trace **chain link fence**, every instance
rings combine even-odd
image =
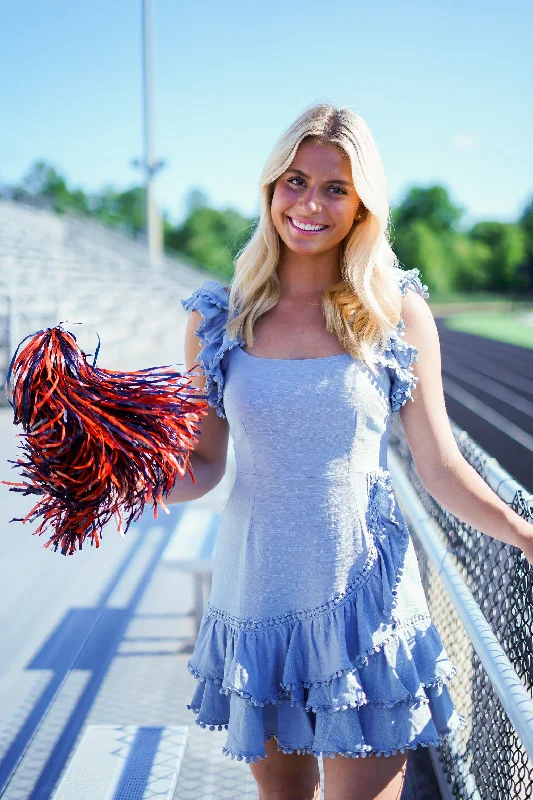
[[[452,662],[457,665],[458,679],[450,684],[450,692],[458,710],[467,716],[468,726],[448,743],[443,743],[438,749],[438,759],[450,788],[450,796],[471,800],[503,800],[509,798],[522,800],[533,797],[533,766],[477,654],[437,573],[415,534],[413,540],[430,611]],[[392,426],[390,443],[427,512],[434,522],[465,583],[470,590],[527,692],[533,698],[533,569],[520,549],[494,539],[472,528],[441,507],[424,487],[416,471],[400,420],[396,416]],[[456,441],[463,456],[495,491],[522,517],[533,520],[533,500],[467,433],[451,422]]]

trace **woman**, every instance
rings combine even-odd
[[[442,390],[438,334],[417,269],[401,270],[388,241],[389,210],[385,178],[376,145],[364,120],[352,111],[321,103],[306,110],[277,141],[261,177],[262,207],[258,226],[237,259],[231,288],[209,279],[182,304],[190,312],[185,335],[186,368],[200,367],[193,382],[206,393],[210,407],[191,461],[196,481],[178,480],[166,502],[183,502],[203,496],[219,482],[225,472],[229,430],[235,443],[237,475],[221,521],[211,592],[188,670],[199,680],[190,706],[201,726],[229,730],[223,753],[247,762],[258,785],[260,800],[317,798],[321,795],[317,757],[324,756],[325,800],[394,800],[400,796],[409,748],[437,744],[466,724],[454,707],[446,684],[455,672],[429,615],[411,538],[397,503],[386,461],[391,415],[399,412],[421,482],[443,506],[480,531],[521,548],[533,559],[533,528],[505,505],[461,456],[449,424]]]

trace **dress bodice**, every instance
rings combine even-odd
[[[386,455],[390,415],[390,379],[385,367],[379,366],[377,376],[349,354],[299,360],[287,359],[269,359],[253,357],[238,346],[229,353],[225,376],[224,407],[233,437],[238,471],[252,471],[265,478],[291,481],[292,475],[301,480],[316,476],[336,478],[351,472],[366,471],[372,467],[386,466]]]
[[[308,359],[259,358],[244,352],[240,337],[231,338],[226,328],[229,298],[222,284],[208,280],[183,304],[186,309],[199,308],[203,318],[196,332],[204,345],[197,358],[206,375],[206,397],[219,415],[228,419],[236,456],[236,479],[222,517],[219,539],[223,554],[212,587],[211,603],[235,617],[260,615],[266,610],[274,617],[288,609],[318,607],[333,592],[351,591],[381,557],[385,566],[390,560],[390,579],[397,570],[408,544],[408,533],[389,504],[393,495],[386,463],[391,417],[410,397],[417,380],[411,371],[418,351],[402,339],[403,323],[399,324],[378,356],[375,373],[349,353]],[[398,275],[401,291],[410,288],[427,295],[415,269]],[[395,533],[380,544],[374,529],[376,511],[380,509]],[[285,555],[286,570],[278,564],[280,541]],[[261,576],[246,566],[263,564]],[[315,577],[317,560],[322,563],[320,578]],[[294,575],[294,564],[302,565],[298,574]]]
[[[269,369],[284,371],[288,369],[297,374],[300,369],[306,370],[315,369],[318,373],[321,367],[354,366],[357,362],[348,354],[309,359],[260,359],[245,353],[242,349],[244,342],[240,336],[231,337],[227,329],[228,313],[228,295],[223,285],[213,280],[206,280],[190,297],[181,301],[186,311],[199,310],[203,318],[196,332],[202,343],[198,359],[206,378],[205,392],[208,403],[216,409],[216,414],[225,418],[225,383],[230,360],[229,355],[234,348],[240,348],[243,355],[265,363],[256,366],[265,370],[265,379]],[[418,357],[417,349],[403,340],[404,324],[401,318],[398,325],[391,330],[387,343],[377,354],[378,363],[381,368],[381,376],[374,382],[376,399],[389,397],[389,409],[391,413],[398,411],[412,396],[417,380],[411,367]],[[427,286],[422,283],[418,269],[404,270],[394,268],[401,294],[405,295],[409,289],[424,297],[428,297]],[[360,382],[362,387],[370,380],[371,374],[367,368],[366,377],[361,375]],[[253,375],[253,365],[250,361],[250,375]],[[361,387],[354,382],[352,386],[356,389]],[[310,362],[317,362],[311,366]]]

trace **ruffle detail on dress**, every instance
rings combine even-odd
[[[392,412],[397,412],[409,399],[414,400],[412,393],[418,381],[418,377],[413,374],[412,366],[418,359],[418,349],[403,340],[400,333],[394,333],[390,337],[381,354],[380,363],[386,368],[391,380],[390,400]]]
[[[195,669],[190,660],[187,665],[188,670],[199,682],[188,709],[198,712],[205,702],[212,712],[220,701],[222,711],[227,707],[220,696],[237,695],[255,708],[282,703],[314,712],[323,711],[330,713],[367,705],[391,708],[403,705],[415,707],[428,701],[423,689],[445,683],[455,674],[456,669],[445,652],[438,631],[427,615],[417,615],[395,629],[380,645],[354,659],[354,665],[332,672],[330,678],[318,680],[299,680],[292,682],[276,679],[276,667],[279,663],[277,678],[283,673],[282,655],[274,651],[261,662],[251,663],[256,654],[248,653],[248,662],[239,664],[237,681],[219,677]],[[231,669],[236,665],[230,647],[225,658]],[[218,719],[205,724],[222,724],[228,720]]]
[[[388,340],[378,360],[388,371],[391,381],[390,399],[392,412],[397,412],[409,400],[414,400],[412,393],[419,379],[414,375],[412,366],[418,359],[418,349],[403,340],[405,323],[400,319],[398,324]],[[416,268],[408,270],[397,269],[398,284],[403,297],[409,288],[425,298],[429,297],[427,285],[423,284],[420,277],[420,271]]]
[[[202,367],[206,377],[205,388],[205,396],[208,403],[215,409],[218,416],[226,418],[223,402],[224,378],[221,362],[226,352],[241,343],[238,338],[231,338],[226,331],[229,305],[228,296],[223,286],[218,281],[206,280],[190,297],[180,300],[186,311],[197,310],[202,314],[203,318],[196,330],[196,334],[201,341],[203,346],[198,356],[198,362]]]
[[[439,743],[440,739],[455,729],[460,722],[445,684],[456,673],[429,613],[420,613],[403,620],[394,619],[393,611],[410,536],[393,491],[389,472],[382,467],[367,474],[368,505],[369,559],[347,587],[320,607],[289,612],[280,616],[258,620],[234,617],[207,604],[194,652],[186,668],[199,681],[188,708],[197,715],[196,725],[227,730],[226,754],[250,760],[265,757],[264,739],[274,733],[284,748],[317,754],[363,756],[371,752],[389,756],[399,749]]]
[[[425,298],[429,297],[428,286],[423,283],[420,276],[420,271],[416,267],[408,270],[398,270],[399,274],[398,284],[404,297],[407,293],[408,287]]]
[[[367,505],[366,520],[380,564],[379,572],[382,580],[382,619],[389,619],[397,605],[397,597],[410,536],[408,527],[398,504],[390,472],[386,469],[381,467],[367,473]]]
[[[427,628],[432,623],[428,613],[418,614],[404,621],[395,620],[393,614],[410,537],[406,523],[398,506],[388,470],[380,468],[367,473],[368,510],[366,518],[369,535],[367,561],[345,588],[320,606],[288,612],[282,615],[258,620],[237,618],[212,606],[209,601],[200,626],[195,651],[188,664],[189,670],[196,678],[210,680],[221,685],[221,692],[235,692],[258,707],[286,696],[297,703],[302,703],[302,689],[312,688],[311,701],[318,707],[334,709],[376,699],[394,704],[420,691],[420,686],[412,676],[407,691],[392,683],[379,698],[369,698],[366,687],[357,679],[357,668],[368,665],[371,656],[375,670],[380,663],[384,674],[389,669],[393,674],[398,655],[394,650],[401,638]],[[432,627],[425,642],[432,665],[442,648],[437,632]],[[443,669],[431,674],[423,673],[422,681],[427,683],[447,675],[451,665],[444,653]],[[383,647],[385,652],[376,660],[375,656]],[[411,658],[404,649],[406,663]]]
[[[188,708],[197,716],[196,723],[202,727],[229,731],[224,753],[246,761],[265,757],[264,740],[276,736],[283,752],[308,752],[317,756],[334,755],[364,756],[368,754],[391,755],[400,749],[439,744],[444,738],[462,727],[466,719],[457,714],[445,683],[457,672],[445,653],[438,633],[430,620],[414,619],[399,628],[365,664],[323,684],[282,691],[266,702],[257,701],[246,692],[231,691],[222,686],[220,679],[201,676],[189,665],[189,670],[199,681]],[[271,666],[263,666],[262,675],[266,677]],[[270,659],[275,668],[277,661],[274,653]],[[240,751],[245,740],[247,753]]]

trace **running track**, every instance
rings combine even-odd
[[[529,493],[533,493],[533,350],[451,330],[446,327],[443,319],[436,319],[441,345],[443,383],[449,417],[464,430],[490,455],[496,458],[500,463]]]

